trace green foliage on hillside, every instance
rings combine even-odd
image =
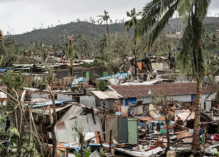
[[[85,22],[71,22],[71,23],[60,25],[54,27],[50,27],[43,29],[37,29],[39,30],[34,29],[33,31],[18,35],[14,35],[15,40],[20,44],[27,44],[34,43],[37,41],[39,41],[44,44],[60,44],[67,39],[67,37],[72,35],[76,36],[80,34],[93,41],[96,39],[100,39],[103,35],[103,34],[107,34],[106,27],[105,25],[99,25],[91,23]],[[171,19],[165,28],[165,32],[170,34],[173,33],[183,31],[184,27],[183,23],[181,19],[177,18],[178,19]],[[115,23],[109,25],[109,28],[111,36],[119,35],[120,36],[124,35],[125,29],[123,25],[125,25],[122,23]],[[219,23],[219,18],[215,17],[207,17],[205,21],[206,27],[209,33],[215,32]]]
[[[14,35],[15,39],[18,43],[25,44],[33,43],[36,41],[40,41],[45,44],[56,44],[63,43],[63,41],[65,41],[67,37],[72,35],[76,36],[81,34],[85,36],[86,38],[94,40],[95,39],[99,39],[102,35],[107,33],[105,27],[105,25],[98,25],[86,22],[74,22],[63,25],[59,25],[55,27],[44,29],[35,30],[30,32],[19,35]],[[123,24],[112,24],[109,26],[110,32],[110,34],[116,34],[121,35],[124,33],[124,29]]]

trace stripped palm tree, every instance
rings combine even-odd
[[[74,77],[73,72],[73,67],[74,55],[74,51],[73,40],[72,36],[70,37],[69,38],[68,53],[68,57],[70,65],[70,72],[72,75],[72,77]]]
[[[181,16],[186,24],[183,36],[181,40],[181,46],[182,48],[178,57],[178,62],[180,65],[180,72],[185,73],[186,66],[191,62],[192,64],[193,73],[196,79],[197,83],[197,88],[195,108],[194,134],[193,136],[192,151],[194,155],[200,153],[199,129],[200,129],[199,125],[200,119],[200,112],[201,98],[202,84],[206,71],[204,64],[202,49],[202,45],[203,23],[205,18],[208,10],[209,5],[212,0],[154,0],[149,3],[143,8],[142,27],[143,32],[147,32],[150,27],[155,26],[149,36],[148,48],[152,47],[154,42],[170,19],[171,19],[176,11],[178,11],[180,16]]]
[[[2,42],[3,38],[3,34],[1,30],[0,31],[0,44],[1,42],[0,48],[0,53],[3,53],[1,51],[5,51],[3,50],[4,46],[3,41]],[[1,66],[3,62],[3,55],[1,55],[0,64]]]
[[[134,43],[135,47],[133,51],[133,53],[135,57],[135,76],[137,76],[137,71],[136,67],[137,63],[136,55],[137,51],[137,45],[140,41],[140,36],[141,38],[140,31],[140,23],[138,19],[136,18],[141,15],[141,12],[139,12],[137,13],[134,7],[131,11],[132,12],[128,12],[127,10],[127,16],[131,18],[130,20],[125,22],[124,25],[124,26],[128,32],[132,27],[134,30]]]
[[[0,41],[4,40],[3,39],[3,34],[1,30],[0,31]]]
[[[100,19],[98,21],[99,24],[103,24],[101,23],[105,22],[107,29],[108,39],[110,45],[110,40],[109,33],[110,35],[109,30],[109,22],[113,23],[112,22],[112,20],[111,20],[109,15],[107,11],[105,9],[104,11],[104,15],[100,15],[96,17],[100,17]]]

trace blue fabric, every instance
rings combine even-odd
[[[203,135],[203,130],[204,129],[200,128],[200,135]]]

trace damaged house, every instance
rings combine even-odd
[[[123,97],[123,105],[126,106],[132,106],[141,101],[142,105],[140,105],[141,111],[139,112],[143,112],[142,106],[143,105],[148,105],[152,103],[152,96],[155,94],[163,94],[167,96],[174,101],[185,102],[190,102],[192,103],[194,98],[196,98],[196,83],[186,83],[182,84],[173,83],[169,84],[164,84],[144,85],[134,85],[136,86],[131,85],[115,86],[117,85],[109,86],[108,87],[107,91],[115,91]],[[205,109],[210,110],[211,106],[211,102],[207,101],[204,100],[209,99],[215,99],[217,88],[216,86],[208,85],[202,87],[201,107],[202,109],[207,108]]]

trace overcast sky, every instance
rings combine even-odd
[[[137,11],[140,11],[146,3],[147,3],[151,0],[0,0],[0,29],[2,29],[5,35],[9,29],[11,33],[13,28],[13,34],[18,34],[33,30],[33,28],[40,28],[43,23],[44,29],[52,25],[54,26],[59,24],[59,19],[61,24],[70,23],[68,22],[74,21],[78,18],[82,20],[87,19],[90,17],[95,17],[98,15],[102,15],[104,10],[107,10],[113,20],[118,19],[122,19],[126,17],[126,11],[130,11],[132,8],[136,8]],[[219,0],[213,0],[209,9],[209,12],[211,12],[211,16],[215,16],[215,14],[219,15]]]

